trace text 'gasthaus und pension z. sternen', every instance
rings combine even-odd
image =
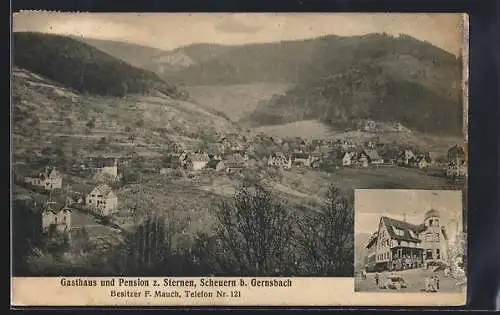
[[[265,279],[250,278],[237,280],[231,279],[202,278],[198,279],[174,279],[170,278],[156,279],[147,279],[137,278],[133,279],[127,278],[95,279],[91,279],[71,278],[73,279],[62,278],[60,281],[61,286],[66,287],[86,287],[109,286],[132,287],[157,287],[161,286],[168,287],[192,287],[196,288],[197,286],[204,287],[235,287],[239,286],[264,287],[292,287],[292,280],[287,278]]]

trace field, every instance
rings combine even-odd
[[[253,84],[221,86],[191,86],[185,87],[191,97],[198,103],[206,107],[222,113],[229,117],[232,121],[237,122],[255,109],[260,101],[264,101],[269,100],[272,96],[284,93],[290,86],[286,84],[276,83],[255,83]]]
[[[299,121],[280,125],[264,126],[251,129],[253,133],[263,133],[270,136],[276,136],[284,138],[287,137],[299,137],[307,139],[322,138],[327,138],[333,135],[331,128],[322,123],[315,120],[302,120],[304,121]]]
[[[358,274],[355,278],[355,291],[360,292],[383,292],[392,293],[399,292],[403,293],[408,292],[420,292],[424,290],[425,286],[425,277],[430,276],[439,276],[440,292],[462,292],[462,287],[458,286],[456,280],[450,277],[445,277],[443,272],[435,272],[424,269],[414,269],[412,270],[408,270],[397,272],[396,275],[401,275],[404,279],[408,286],[407,288],[402,288],[397,291],[393,289],[382,289],[377,286],[375,280],[375,273],[368,273],[366,279],[362,279]],[[387,275],[382,273],[379,279],[383,280]]]

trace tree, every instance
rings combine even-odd
[[[13,200],[12,207],[12,239],[13,261],[13,274],[16,276],[26,276],[29,271],[29,266],[28,259],[30,256],[33,249],[40,244],[42,237],[42,233],[39,220],[39,213],[36,212],[35,206],[32,202],[24,200]]]
[[[299,272],[309,276],[313,275],[318,276],[351,276],[353,272],[354,256],[353,228],[354,222],[354,214],[353,203],[350,197],[343,191],[334,186],[330,186],[323,205],[320,211],[314,212],[303,217],[298,224],[298,228],[299,232],[296,234],[295,241],[300,257]]]
[[[265,276],[277,275],[286,273],[290,270],[291,252],[289,247],[293,232],[291,216],[280,201],[275,199],[268,190],[259,183],[244,183],[231,201],[221,201],[216,209],[217,226],[216,231],[216,238],[220,241],[221,251],[225,254],[224,261],[225,265],[234,267],[233,272],[242,275]]]

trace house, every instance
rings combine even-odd
[[[397,164],[401,165],[402,166],[407,166],[411,163],[409,162],[416,157],[412,150],[408,150],[410,149],[406,149],[398,156],[397,160]]]
[[[292,154],[292,165],[301,166],[311,167],[311,157],[309,154],[300,152],[296,152]]]
[[[101,174],[114,179],[118,178],[118,162],[116,158],[102,157],[91,157],[85,167],[94,170],[97,174],[101,175]]]
[[[358,162],[361,166],[366,167],[370,165],[378,165],[383,164],[383,160],[379,155],[377,151],[370,149],[364,149],[359,155]]]
[[[372,261],[367,266],[368,271],[400,270],[440,264],[447,264],[448,252],[448,236],[445,227],[440,224],[440,216],[438,210],[432,209],[425,213],[423,223],[419,224],[415,224],[383,216],[380,219],[376,234],[377,236],[369,240],[366,246],[367,251],[367,255],[372,255],[370,260],[367,256],[366,261]]]
[[[89,208],[99,215],[104,216],[108,216],[112,214],[117,208],[118,204],[118,198],[113,192],[110,186],[106,184],[100,184],[93,189],[86,197],[86,203]]]
[[[25,177],[25,182],[31,185],[44,188],[45,190],[62,189],[62,176],[56,168],[47,166],[40,172],[36,173],[31,176]]]
[[[241,155],[237,154],[232,154],[227,156],[224,160],[224,167],[227,173],[233,173],[238,171],[244,168],[246,160]]]
[[[353,165],[355,163],[356,153],[357,152],[352,151],[348,151],[344,153],[342,157],[342,166],[344,166],[344,167]]]
[[[465,152],[463,147],[456,145],[449,149],[447,154],[448,162],[449,164],[454,163],[452,164],[460,166],[466,164],[466,157]]]
[[[192,154],[189,159],[190,160],[190,164],[189,164],[193,171],[194,170],[200,170],[204,168],[210,160],[210,158],[208,154],[204,153],[195,153],[197,154]]]
[[[185,152],[180,153],[180,156],[179,154],[178,159],[182,168],[187,168],[189,165],[189,161],[190,155],[189,153],[184,151]]]
[[[376,246],[373,246],[376,244],[378,236],[378,232],[374,232],[369,238],[366,246],[366,250],[365,254],[364,263],[366,271],[373,271],[375,270],[376,262]]]
[[[290,157],[286,157],[283,153],[279,152],[277,153],[272,153],[268,158],[268,166],[273,166],[285,169],[290,169],[292,164],[292,161]]]
[[[320,152],[314,152],[310,154],[311,166],[311,167],[316,168],[318,168],[322,162],[322,156]]]
[[[206,167],[212,169],[216,170],[218,172],[225,170],[225,165],[224,161],[220,160],[211,159],[207,164]]]
[[[418,156],[413,158],[409,160],[409,165],[416,168],[423,169],[427,167],[429,163],[428,164],[428,160],[425,155],[420,155]]]
[[[71,228],[71,215],[72,211],[66,203],[62,203],[54,201],[47,201],[44,205],[41,215],[41,219],[42,231],[45,233],[50,233],[56,231],[62,233],[66,233],[70,232]]]

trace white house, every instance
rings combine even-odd
[[[356,156],[356,152],[352,151],[347,151],[349,152],[345,152],[342,158],[342,164],[344,167],[347,166],[351,166],[354,162]]]
[[[273,153],[269,156],[268,161],[268,166],[274,166],[286,169],[290,169],[292,164],[292,161],[290,157],[286,157],[284,154],[279,152],[280,153]]]
[[[100,175],[104,175],[107,177],[114,179],[118,178],[118,163],[116,158],[115,158],[94,157],[89,160],[88,164],[88,168],[93,169],[96,173]]]
[[[86,200],[86,204],[94,211],[98,214],[104,216],[108,216],[117,209],[118,203],[118,199],[116,195],[112,191],[111,187],[106,184],[102,184],[95,187],[87,196]]]
[[[49,201],[45,203],[42,213],[42,230],[44,233],[51,232],[53,229],[61,233],[69,232],[71,229],[71,215],[72,211],[67,204],[63,204],[53,201]]]
[[[54,168],[50,167],[46,167],[43,171],[30,177],[25,177],[25,183],[40,187],[41,187],[47,190],[58,189],[62,189],[62,175]]]
[[[210,160],[210,158],[208,154],[192,154],[190,158],[191,163],[190,164],[192,170],[200,170],[206,167],[206,166]]]

